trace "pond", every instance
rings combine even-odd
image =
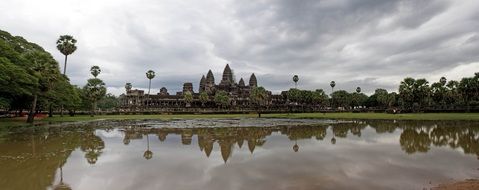
[[[413,121],[364,121],[257,119],[196,119],[165,121],[148,120],[136,121],[103,121],[44,126],[14,131],[0,138],[0,189],[195,189],[221,190],[226,189],[419,189],[428,188],[456,180],[479,179],[479,122]]]

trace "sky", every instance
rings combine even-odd
[[[200,78],[211,68],[218,84],[225,65],[230,64],[238,82],[241,77],[247,82],[251,73],[255,73],[259,85],[276,93],[294,87],[292,80],[293,75],[299,75],[298,89],[323,89],[331,93],[329,84],[333,79],[336,83],[335,90],[354,91],[359,85],[368,95],[378,88],[384,88],[390,91],[397,91],[400,81],[406,77],[425,78],[432,83],[444,76],[449,80],[459,80],[463,77],[469,77],[479,70],[479,0],[337,0],[256,0],[252,1],[216,0],[70,0],[2,0],[0,7],[0,29],[25,38],[40,45],[50,52],[63,68],[63,56],[56,48],[56,41],[60,35],[69,34],[77,39],[78,50],[68,58],[67,73],[73,84],[83,86],[91,76],[89,70],[92,65],[99,65],[103,72],[98,76],[105,81],[109,92],[118,95],[124,92],[125,82],[132,82],[133,88],[146,89],[149,84],[144,72],[151,69],[157,73],[152,82],[152,93],[157,93],[161,87],[166,87],[171,94],[181,90],[183,82],[192,82],[197,92]]]

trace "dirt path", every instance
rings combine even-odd
[[[442,184],[436,187],[430,189],[435,190],[479,190],[479,179],[468,179],[464,181],[450,183],[446,184]]]

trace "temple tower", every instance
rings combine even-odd
[[[249,86],[252,87],[257,87],[257,80],[254,73],[253,73],[250,78],[249,82]]]
[[[223,72],[222,81],[221,79],[220,85],[224,86],[228,86],[233,84],[234,80],[233,79],[233,74],[229,66],[229,64],[227,64]]]
[[[203,75],[200,81],[199,87],[199,91],[200,93],[204,91],[205,91],[206,83],[206,79],[204,75]]]
[[[240,86],[238,87],[245,87],[245,83],[243,79],[244,78],[241,78],[238,85]]]

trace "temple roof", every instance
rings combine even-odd
[[[245,85],[245,83],[242,77],[239,82],[239,86],[242,87],[246,86]]]
[[[250,78],[249,82],[249,86],[253,87],[254,85],[256,88],[257,84],[257,80],[255,74],[253,73]]]
[[[206,81],[206,83],[209,83],[214,84],[215,82],[214,76],[211,70],[209,70],[207,74]]]

